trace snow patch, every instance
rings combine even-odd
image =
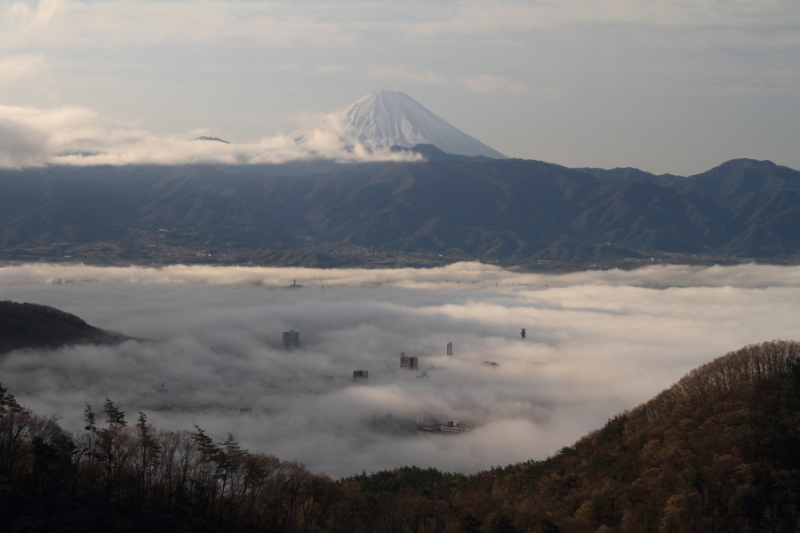
[[[402,92],[395,92],[382,90],[367,95],[353,103],[327,116],[314,126],[300,129],[289,136],[302,146],[313,141],[320,131],[334,132],[341,137],[342,141],[350,145],[360,145],[373,150],[384,150],[397,146],[410,148],[418,144],[432,144],[447,153],[471,156],[484,156],[494,158],[506,158],[506,156],[459,130]]]

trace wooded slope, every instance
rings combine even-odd
[[[0,354],[17,349],[51,349],[71,344],[90,343],[107,343],[118,342],[122,336],[111,334],[88,324],[77,316],[49,306],[30,303],[21,303],[9,301],[0,301]]]
[[[604,426],[546,460],[507,466],[468,476],[412,467],[358,476],[337,482],[308,472],[301,465],[242,450],[232,436],[217,444],[200,428],[193,432],[160,431],[149,426],[142,414],[134,427],[127,427],[124,415],[109,399],[103,407],[105,426],[87,409],[87,430],[76,435],[65,434],[53,420],[41,418],[18,406],[12,396],[0,388],[0,526],[9,531],[122,531],[417,532],[719,532],[796,531],[800,517],[800,343],[776,341],[746,347],[700,367],[647,403],[612,419]]]

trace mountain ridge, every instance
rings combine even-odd
[[[521,256],[533,260],[587,261],[604,257],[649,257],[653,254],[728,254],[739,257],[782,257],[800,253],[800,240],[791,229],[800,226],[800,189],[790,187],[793,169],[782,170],[786,184],[763,190],[708,196],[662,186],[647,180],[607,182],[586,172],[544,162],[517,159],[447,158],[416,162],[375,162],[331,167],[318,174],[277,176],[260,166],[249,168],[217,166],[57,167],[0,172],[0,253],[28,257],[97,244],[117,251],[118,257],[147,256],[147,247],[158,242],[201,252],[215,247],[253,249],[252,256],[289,258],[275,251],[288,249],[325,251],[316,247],[323,243],[362,247],[382,252],[425,253],[490,260]],[[145,245],[135,236],[142,232],[155,234],[158,240]],[[299,254],[306,260],[340,264],[336,259]],[[709,179],[726,180],[717,170]]]
[[[673,190],[700,196],[729,196],[764,191],[800,188],[800,171],[776,164],[768,160],[759,160],[744,158],[739,158],[727,161],[705,172],[688,176],[681,176],[670,174],[657,175],[631,167],[610,169],[590,168],[575,168],[601,179],[614,182],[648,181]]]

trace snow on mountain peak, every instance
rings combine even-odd
[[[504,155],[457,129],[404,93],[383,90],[366,95],[353,103],[327,116],[315,126],[299,130],[289,136],[299,144],[308,144],[321,132],[334,133],[347,144],[359,144],[371,149],[391,149],[394,145],[409,148],[419,144],[432,144],[447,153],[471,156],[484,156],[494,158],[505,158]]]

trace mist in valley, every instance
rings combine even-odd
[[[0,268],[2,299],[50,305],[81,317],[90,324],[136,338],[115,346],[73,346],[54,351],[16,351],[0,357],[0,381],[22,404],[43,415],[58,417],[61,425],[70,430],[82,429],[85,402],[99,410],[107,397],[117,402],[131,423],[141,410],[157,428],[191,430],[197,424],[220,442],[231,432],[244,448],[302,462],[310,469],[337,477],[407,465],[470,473],[497,465],[544,458],[605,423],[607,419],[652,397],[693,368],[744,345],[779,338],[796,340],[800,293],[800,268],[749,264],[733,267],[652,266],[632,271],[591,271],[557,275],[516,272],[476,263],[461,263],[442,268],[393,270],[207,267],[111,268],[38,264]],[[416,432],[420,424],[455,420],[474,430],[458,435],[426,435]],[[280,335],[289,328],[300,332],[300,348],[284,351]],[[400,352],[419,357],[419,371],[399,369]],[[353,382],[353,370],[369,370],[368,382]],[[446,343],[453,342],[454,356],[446,356]],[[295,281],[304,288],[286,289]]]

